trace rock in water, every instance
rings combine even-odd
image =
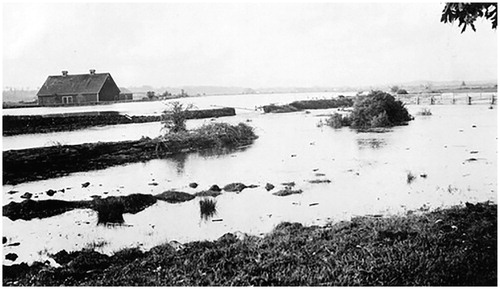
[[[10,253],[6,255],[5,258],[6,260],[15,261],[18,257],[18,255],[14,253]]]
[[[247,186],[242,183],[232,183],[225,186],[223,187],[224,191],[231,192],[240,192],[247,187]]]
[[[45,193],[49,196],[52,196],[57,192],[55,191],[51,189],[50,189]]]
[[[20,197],[26,199],[32,199],[30,198],[34,195],[31,193],[27,192]]]
[[[178,203],[187,201],[191,200],[195,198],[195,196],[184,192],[170,191],[166,191],[162,193],[155,196],[157,199],[171,203]]]
[[[220,192],[221,190],[218,185],[215,184],[211,186],[209,190],[213,191],[217,191]]]

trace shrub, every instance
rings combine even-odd
[[[332,127],[335,128],[340,128],[344,126],[350,126],[351,124],[351,118],[348,116],[343,115],[338,113],[335,113],[327,119],[326,122],[327,125]]]
[[[202,126],[194,130],[192,134],[195,138],[202,142],[211,143],[211,147],[223,147],[238,146],[246,143],[256,138],[253,128],[244,123],[240,123],[236,126],[225,123],[211,123]]]
[[[189,104],[190,105],[185,106],[181,103],[177,101],[167,104],[167,109],[163,111],[162,116],[162,120],[161,122],[163,126],[162,129],[166,131],[166,133],[175,133],[182,132],[186,131],[186,127],[187,113],[188,110],[193,108],[193,105]]]
[[[390,122],[388,117],[386,111],[384,111],[378,115],[371,120],[371,127],[386,127],[390,126]]]
[[[253,128],[244,123],[240,123],[237,125],[232,125],[224,123],[211,123],[202,126],[194,130],[175,133],[170,133],[163,136],[159,139],[159,143],[157,147],[157,151],[164,150],[170,152],[177,152],[186,149],[217,149],[229,147],[236,147],[248,144],[253,140],[257,138],[253,130]]]
[[[352,121],[351,127],[356,128],[364,128],[382,126],[389,126],[400,125],[412,120],[412,118],[402,102],[397,100],[391,94],[380,91],[371,91],[367,96],[360,96],[356,99],[351,117]]]
[[[408,92],[404,89],[398,89],[396,93],[399,94],[408,94]]]

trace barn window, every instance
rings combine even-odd
[[[73,100],[72,96],[63,96],[62,99],[63,104],[66,104],[73,103]]]

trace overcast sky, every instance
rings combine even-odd
[[[278,3],[196,4],[152,3],[148,4],[60,3],[3,3],[3,87],[40,87],[48,75],[60,74],[61,70],[68,70],[70,74],[87,73],[91,67],[100,72],[110,72],[119,86],[138,86],[142,85],[163,86],[200,85],[258,87],[281,86],[330,86],[392,84],[421,80],[440,81],[459,80],[493,80],[497,78],[497,37],[489,22],[481,19],[476,22],[477,32],[467,31],[462,34],[456,25],[439,23],[443,3],[355,3],[351,4],[331,3]]]

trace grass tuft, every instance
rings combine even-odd
[[[200,207],[200,217],[205,220],[207,220],[214,216],[217,212],[216,207],[216,203],[217,203],[214,199],[206,198],[199,201]]]
[[[416,176],[411,173],[413,172],[407,172],[407,184],[411,184],[416,178]]]
[[[123,214],[125,211],[125,207],[121,199],[116,197],[109,197],[104,199],[96,199],[94,202],[94,208],[98,214],[98,224],[106,225],[111,224],[123,224],[124,222]]]
[[[432,113],[430,109],[426,108],[423,108],[416,114],[424,116],[428,116],[432,115]]]

